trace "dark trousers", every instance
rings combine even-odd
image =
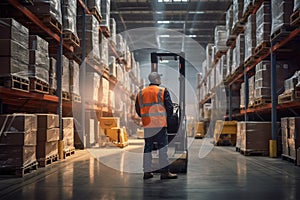
[[[166,127],[163,127],[159,128],[145,128],[144,131],[145,142],[143,164],[144,172],[149,172],[153,171],[152,168],[152,155],[153,143],[157,141],[159,154],[159,159],[160,171],[163,172],[168,172],[168,156],[167,152],[168,146],[168,140],[167,129]]]

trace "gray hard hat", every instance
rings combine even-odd
[[[160,79],[161,75],[156,72],[151,72],[148,77],[148,81],[149,79],[150,83],[152,83],[156,84],[157,83],[157,79]]]

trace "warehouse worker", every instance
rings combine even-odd
[[[173,111],[173,104],[169,93],[167,89],[159,86],[161,83],[161,77],[157,72],[153,72],[149,74],[148,78],[150,82],[150,85],[142,90],[137,94],[135,106],[137,114],[141,117],[144,130],[144,135],[145,140],[144,153],[143,164],[144,174],[143,179],[148,179],[153,177],[151,165],[152,165],[152,151],[153,143],[157,141],[159,152],[159,161],[161,174],[160,179],[176,179],[177,175],[169,172],[168,163],[168,159],[167,150],[168,146],[167,123],[167,117],[172,115]]]

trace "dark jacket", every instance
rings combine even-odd
[[[168,88],[165,88],[164,97],[164,103],[166,110],[167,114],[167,118],[170,118],[168,117],[172,116],[173,112],[173,105],[170,94],[167,89]],[[140,110],[140,104],[139,106],[137,95],[136,97],[135,105],[136,113],[137,113],[139,117],[141,117]],[[155,84],[149,84],[152,85],[157,85]]]

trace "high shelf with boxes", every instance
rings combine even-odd
[[[109,3],[105,14],[112,27],[108,27],[109,23],[103,24],[100,12],[100,0],[88,1],[86,6],[81,0],[65,1],[60,9],[61,0],[51,0],[47,1],[37,0],[33,1],[33,5],[23,4],[15,0],[1,1],[0,12],[1,30],[0,43],[10,48],[0,50],[2,68],[0,80],[0,114],[23,113],[54,115],[58,118],[59,126],[54,129],[42,128],[41,134],[52,135],[53,139],[37,139],[37,150],[40,154],[36,157],[40,165],[44,166],[57,160],[57,154],[53,151],[62,147],[64,154],[60,157],[65,157],[74,153],[74,146],[80,146],[83,138],[78,136],[78,132],[84,130],[74,130],[75,124],[82,123],[86,129],[89,145],[93,145],[97,139],[96,133],[93,137],[90,131],[96,132],[99,128],[98,118],[104,116],[113,116],[118,109],[119,113],[132,113],[132,106],[117,105],[117,99],[115,93],[117,87],[126,95],[120,98],[120,102],[126,101],[127,105],[132,105],[133,96],[131,83],[138,84],[138,76],[125,73],[133,67],[128,65],[123,54],[119,54],[115,37],[116,31],[114,20],[109,18]],[[85,79],[91,82],[94,92],[88,90],[91,94],[84,95],[84,104],[81,98],[83,59],[87,61],[86,75]],[[73,118],[77,108],[83,107],[87,115],[83,123]],[[18,166],[21,170],[35,167],[24,162],[22,166]],[[61,142],[56,145],[54,134]],[[135,58],[128,51],[131,60]],[[101,35],[111,36],[111,40]],[[92,118],[94,121],[94,128],[91,126]],[[97,117],[89,118],[93,113]],[[84,34],[87,40],[82,40]],[[5,134],[1,134],[1,141]],[[85,19],[84,26],[83,22],[83,14]],[[91,106],[91,100],[95,100]],[[9,131],[4,127],[3,131]],[[83,54],[83,48],[85,53],[86,58]],[[128,108],[128,112],[123,111]],[[65,127],[65,123],[70,124]]]
[[[296,47],[298,43],[296,39],[299,34],[299,28],[290,25],[290,15],[291,17],[291,23],[299,25],[299,19],[296,17],[299,12],[299,4],[295,0],[294,11],[292,15],[292,1],[254,1],[248,1],[234,0],[232,5],[228,10],[226,17],[226,24],[228,35],[226,44],[229,48],[226,53],[227,57],[227,73],[224,82],[228,90],[229,100],[229,106],[228,114],[224,119],[231,119],[244,120],[246,124],[248,120],[257,121],[269,121],[268,123],[272,125],[273,134],[268,133],[268,139],[276,140],[280,141],[280,135],[277,134],[277,122],[280,118],[288,115],[297,116],[299,112],[299,104],[297,101],[297,68],[297,54]],[[201,80],[199,85],[200,95],[199,106],[203,105],[213,99],[211,81],[207,78],[212,71],[210,68],[206,73],[204,68],[205,74]],[[207,66],[211,59],[207,55],[207,59],[203,66]],[[271,73],[275,67],[277,69],[276,78]],[[274,57],[275,52],[278,62],[271,61]],[[247,155],[251,151],[256,149],[245,149]],[[239,103],[234,110],[233,103]],[[279,104],[277,106],[277,98],[278,94],[282,94],[278,96]],[[278,152],[282,148],[278,144]],[[283,93],[283,85],[286,85]],[[233,100],[235,93],[237,98]],[[272,79],[277,81],[271,82]],[[207,48],[211,48],[208,44]],[[206,84],[207,87],[202,87]],[[279,116],[276,115],[278,111]]]
[[[244,48],[244,59],[235,71],[233,66],[226,66],[232,72],[225,78],[225,84],[229,89],[231,95],[235,91],[240,93],[240,109],[236,112],[229,111],[229,115],[224,118],[229,119],[237,119],[245,122],[238,122],[238,131],[239,129],[239,123],[246,123],[246,132],[242,131],[245,140],[249,136],[249,142],[252,141],[250,133],[260,132],[259,127],[251,128],[251,123],[259,124],[262,120],[270,126],[270,129],[266,135],[264,142],[270,149],[261,150],[258,146],[244,147],[242,150],[245,155],[257,153],[273,157],[279,155],[292,160],[296,162],[296,152],[299,147],[296,138],[299,137],[297,132],[292,132],[293,138],[289,133],[289,126],[286,122],[290,118],[299,116],[300,106],[298,96],[298,57],[299,35],[300,31],[299,26],[299,11],[300,1],[233,1],[233,7],[238,5],[234,3],[244,3],[244,12],[240,21],[240,25],[244,25],[240,32],[235,38],[229,34],[227,43],[230,47],[227,54],[233,49],[233,53],[240,43]],[[281,135],[278,121],[288,125],[282,126],[282,132],[288,132]],[[238,40],[242,35],[245,38],[244,45]],[[275,141],[277,141],[277,152],[274,151]],[[256,142],[261,139],[254,136]],[[245,11],[252,10],[245,14]],[[256,40],[255,46],[253,40]],[[238,133],[238,142],[240,137]],[[270,144],[267,143],[270,139]],[[291,126],[295,127],[293,123]]]

